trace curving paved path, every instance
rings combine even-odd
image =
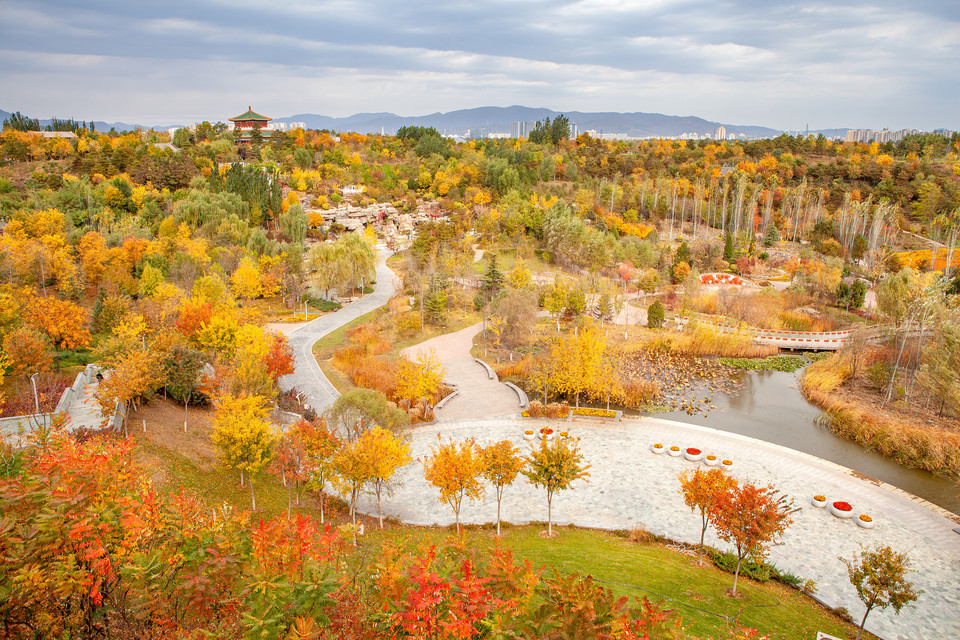
[[[431,339],[403,350],[406,355],[412,359],[419,353],[434,349],[446,370],[445,381],[460,390],[459,394],[435,411],[437,419],[445,421],[467,419],[479,416],[490,417],[516,414],[520,409],[518,394],[495,377],[491,379],[485,367],[474,360],[470,353],[474,338],[483,328],[482,323],[478,323],[462,330]]]
[[[313,345],[321,338],[351,321],[387,303],[397,290],[396,276],[392,270],[387,267],[385,262],[390,253],[378,249],[376,273],[376,282],[373,293],[369,294],[333,313],[328,314],[309,322],[292,327],[286,326],[279,327],[280,331],[287,335],[295,356],[295,372],[280,379],[281,389],[288,390],[295,387],[307,397],[309,405],[319,413],[329,407],[340,394],[323,374],[312,352]]]
[[[816,580],[819,599],[831,606],[845,606],[858,621],[865,612],[837,556],[850,557],[861,545],[886,544],[909,554],[915,573],[909,577],[924,592],[916,604],[895,616],[891,610],[871,612],[866,629],[887,640],[931,640],[957,637],[960,626],[960,536],[951,529],[957,525],[936,508],[891,487],[862,477],[846,468],[794,450],[739,435],[653,418],[626,422],[577,421],[560,424],[580,439],[585,459],[592,465],[590,483],[577,482],[574,489],[554,497],[554,522],[609,529],[629,529],[639,525],[652,532],[690,543],[698,542],[700,517],[684,506],[677,479],[678,472],[697,463],[649,452],[651,442],[692,446],[734,461],[731,473],[740,480],[777,486],[801,507],[780,545],[771,551],[770,562],[802,578]],[[455,521],[449,509],[437,500],[437,491],[425,483],[421,462],[438,437],[475,438],[482,444],[508,438],[525,450],[530,446],[522,437],[523,430],[540,426],[541,421],[500,418],[445,422],[410,430],[411,452],[416,461],[399,470],[392,495],[384,503],[384,513],[406,523],[422,525],[449,525]],[[504,521],[519,523],[546,520],[545,494],[521,478],[505,491],[502,508]],[[861,529],[851,520],[841,520],[809,504],[815,492],[852,503],[856,514],[867,513],[877,521],[874,530]],[[495,521],[496,500],[489,496],[483,502],[465,502],[460,520],[469,524]],[[364,497],[360,511],[376,513],[376,501]],[[707,543],[727,550],[731,548],[709,533]]]

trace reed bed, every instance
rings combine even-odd
[[[907,467],[925,470],[936,474],[960,479],[960,434],[933,426],[920,426],[879,414],[874,407],[837,396],[835,392],[852,377],[852,369],[839,354],[810,365],[801,380],[801,390],[807,399],[829,414],[824,423],[830,431],[843,438],[880,453]]]

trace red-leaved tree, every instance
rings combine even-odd
[[[771,486],[759,487],[749,483],[733,487],[718,496],[710,508],[709,516],[722,540],[732,543],[735,547],[738,559],[732,594],[736,596],[739,573],[743,559],[750,556],[757,560],[762,560],[771,546],[784,532],[792,522],[791,514],[797,511],[789,500]]]

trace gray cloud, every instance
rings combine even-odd
[[[227,118],[250,103],[273,116],[310,112],[339,116],[361,111],[390,111],[410,115],[487,105],[521,104],[580,111],[652,111],[782,128],[821,127],[959,127],[960,12],[953,2],[777,2],[754,0],[513,0],[430,2],[422,0],[365,0],[271,3],[261,0],[121,1],[0,0],[0,81],[4,88],[1,107],[43,117],[52,115],[142,122],[148,124]]]

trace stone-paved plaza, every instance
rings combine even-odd
[[[862,545],[885,544],[909,554],[914,572],[909,578],[924,592],[916,603],[896,616],[891,609],[871,612],[866,628],[886,640],[928,640],[960,637],[960,535],[952,530],[957,526],[941,512],[893,488],[855,475],[852,471],[810,455],[735,434],[652,418],[628,422],[578,421],[549,423],[578,437],[586,461],[592,465],[589,482],[577,482],[572,490],[558,493],[553,500],[553,522],[622,531],[637,526],[678,541],[697,543],[701,517],[684,506],[677,475],[698,463],[649,451],[652,442],[698,448],[735,462],[729,472],[740,481],[773,485],[789,496],[800,509],[780,545],[773,549],[768,560],[780,569],[817,583],[817,597],[830,607],[844,606],[858,622],[864,610],[838,557],[850,558]],[[398,472],[393,493],[383,501],[384,514],[406,523],[421,525],[448,525],[454,522],[452,511],[437,499],[437,490],[425,483],[421,461],[440,437],[457,440],[474,437],[480,445],[508,438],[526,451],[533,443],[525,441],[523,431],[543,427],[547,422],[506,418],[440,423],[410,430],[411,451],[415,461]],[[545,491],[533,488],[522,476],[503,493],[502,520],[516,524],[547,520]],[[866,513],[875,519],[875,528],[868,530],[812,506],[809,500],[818,492],[832,501],[843,500],[853,504],[855,514]],[[464,502],[460,521],[473,524],[495,522],[496,500],[489,494],[482,502]],[[376,514],[376,502],[366,497],[361,504],[361,512]],[[708,529],[707,543],[722,549],[733,550],[714,536]]]

